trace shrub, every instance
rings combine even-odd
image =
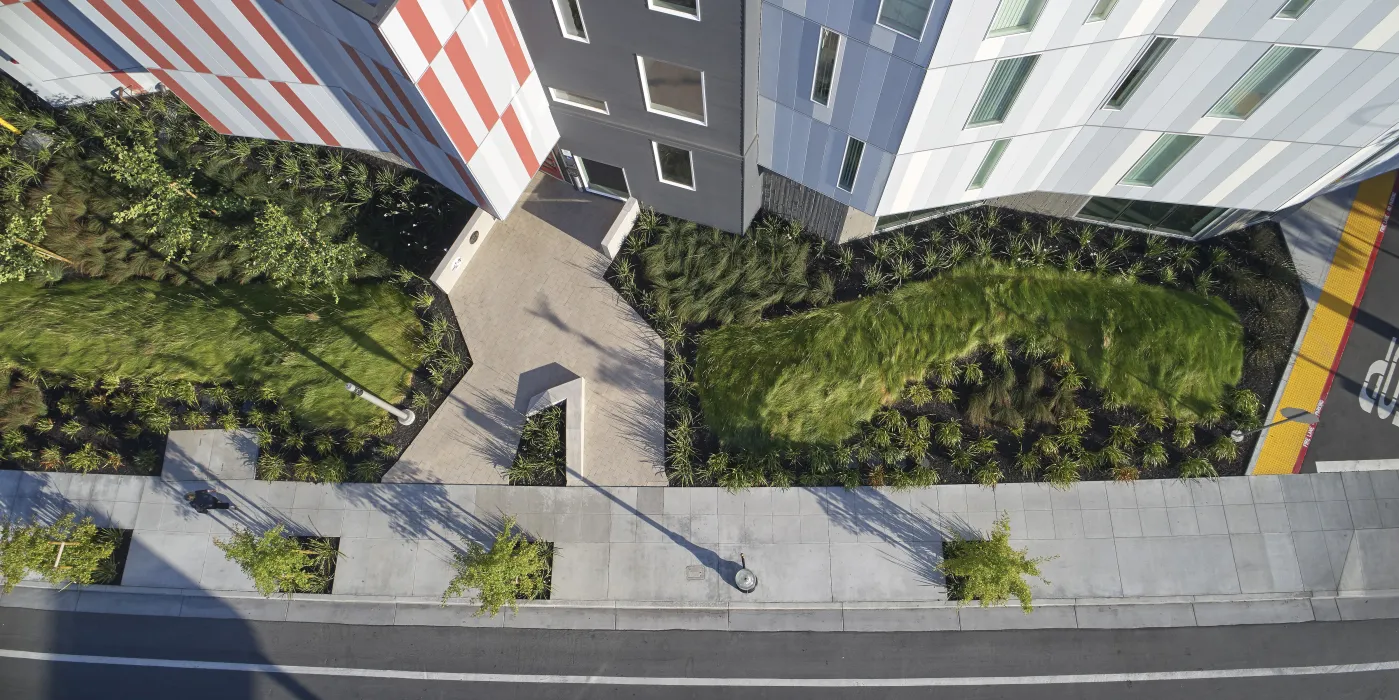
[[[1032,592],[1023,577],[1032,576],[1043,579],[1038,565],[1052,558],[1028,558],[1026,549],[1016,550],[1009,545],[1010,525],[1008,515],[1003,514],[995,522],[989,540],[966,540],[956,535],[944,545],[944,559],[937,567],[949,580],[949,592],[955,589],[958,601],[979,600],[982,607],[1005,604],[1012,595],[1017,598],[1024,612],[1032,611]]]
[[[566,481],[565,407],[561,404],[542,410],[527,418],[522,429],[520,441],[515,457],[507,471],[510,483],[516,485],[551,486],[563,486]],[[670,437],[672,453],[676,448],[676,431],[672,429]]]
[[[1225,388],[1238,382],[1243,362],[1242,329],[1234,313],[1222,302],[1167,289],[1070,273],[981,268],[950,272],[930,281],[910,283],[892,292],[752,325],[728,325],[699,336],[696,372],[702,406],[723,445],[762,448],[794,443],[840,443],[909,380],[921,377],[939,361],[965,356],[981,345],[1020,337],[1061,348],[1088,380],[1135,407],[1163,406],[1178,416],[1192,416],[1218,401]]]
[[[102,562],[111,558],[117,544],[114,538],[97,527],[89,517],[77,522],[76,515],[69,513],[51,525],[32,524],[19,527],[9,522],[0,523],[0,591],[10,593],[16,584],[28,575],[37,574],[53,585],[73,583],[84,585],[95,583]],[[54,566],[60,544],[64,544],[60,566]]]
[[[267,598],[280,593],[289,595],[296,593],[324,593],[331,582],[326,572],[333,571],[334,558],[339,555],[332,547],[304,545],[296,538],[286,534],[284,526],[278,525],[257,535],[246,529],[235,531],[229,540],[214,539],[214,544],[224,552],[227,559],[238,564],[243,572],[253,581],[257,590]]]
[[[507,517],[489,550],[475,542],[467,542],[467,551],[456,553],[453,564],[456,573],[441,597],[444,606],[450,598],[465,596],[468,589],[477,589],[476,600],[481,606],[474,615],[488,614],[493,617],[506,605],[517,612],[519,599],[535,599],[547,595],[551,562],[552,546],[547,543],[529,541],[523,533],[515,532],[515,518]]]

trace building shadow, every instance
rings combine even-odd
[[[520,207],[526,212],[602,255],[602,239],[622,208],[622,202],[576,190],[570,184],[541,173],[536,175],[521,201]]]

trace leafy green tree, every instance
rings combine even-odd
[[[546,594],[546,581],[550,568],[550,544],[529,541],[523,533],[514,532],[516,520],[512,517],[506,519],[490,550],[474,542],[467,543],[467,552],[456,552],[453,564],[456,573],[441,598],[445,606],[449,598],[465,596],[467,589],[478,589],[477,600],[481,606],[474,615],[479,616],[485,613],[495,616],[503,606],[509,605],[513,611],[518,611],[518,599],[534,599]]]
[[[1016,550],[1009,545],[1010,527],[1008,515],[1003,514],[995,523],[989,540],[967,540],[957,537],[946,544],[946,558],[937,566],[944,575],[957,579],[961,586],[962,600],[979,599],[981,607],[1004,604],[1012,594],[1017,598],[1026,614],[1032,610],[1032,596],[1030,588],[1023,577],[1027,575],[1043,579],[1038,565],[1053,558],[1028,558],[1026,549]]]
[[[69,513],[51,525],[32,524],[21,526],[6,522],[0,525],[0,590],[7,594],[26,576],[32,573],[55,585],[77,584],[86,585],[98,582],[102,577],[101,572],[104,562],[110,559],[117,545],[116,539],[96,526],[89,517],[77,522],[76,515]]]
[[[339,554],[324,541],[304,545],[294,537],[286,534],[284,526],[278,525],[257,536],[247,529],[237,530],[229,540],[214,539],[215,545],[223,551],[227,559],[236,563],[252,579],[257,590],[269,598],[275,594],[312,593],[324,592],[329,583],[334,561]]]
[[[27,215],[23,212],[12,215],[6,224],[0,239],[0,282],[24,281],[29,275],[40,273],[44,270],[46,259],[64,260],[59,256],[39,246],[45,236],[45,222],[51,213],[50,196],[45,196],[35,213]]]
[[[118,223],[132,222],[144,228],[145,233],[154,237],[153,247],[170,259],[186,257],[191,251],[208,243],[200,217],[200,205],[189,176],[177,177],[165,169],[152,146],[141,144],[129,147],[115,139],[109,138],[103,141],[110,155],[98,166],[121,184],[135,191],[139,197],[130,207],[115,214],[112,220]]]
[[[318,205],[304,206],[292,216],[279,204],[268,203],[256,220],[252,234],[238,242],[249,254],[250,273],[265,276],[277,287],[291,287],[303,292],[319,289],[329,290],[338,299],[337,291],[347,283],[366,253],[355,237],[337,240],[336,219],[330,217],[331,203],[323,202]]]

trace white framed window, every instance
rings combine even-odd
[[[637,60],[644,100],[648,111],[702,125],[707,125],[707,111],[703,71],[651,58],[637,55]]]
[[[1211,107],[1206,116],[1230,119],[1246,119],[1318,53],[1320,49],[1274,45]]]
[[[848,137],[837,182],[837,188],[847,192],[853,192],[853,188],[856,181],[865,143],[853,137]]]
[[[1039,55],[1028,55],[996,61],[965,127],[972,128],[1002,123],[1013,106],[1018,95],[1038,61]]]
[[[579,156],[574,158],[582,178],[585,190],[607,197],[626,201],[630,196],[628,182],[624,168]]]
[[[1173,233],[1193,237],[1204,231],[1221,218],[1230,209],[1102,197],[1090,197],[1075,217],[1128,227]]]
[[[648,0],[648,8],[660,12],[679,16],[698,21],[700,17],[700,0]]]
[[[609,114],[609,109],[606,101],[566,90],[550,87],[548,90],[552,99],[559,103],[604,114]]]
[[[1195,135],[1166,133],[1161,135],[1133,166],[1119,182],[1123,185],[1149,187],[1155,186],[1203,137]]]
[[[586,43],[590,42],[588,36],[580,5],[581,0],[551,0],[563,35],[567,38]]]
[[[1148,45],[1105,103],[1103,108],[1113,110],[1122,109],[1138,88],[1145,80],[1175,42],[1175,38],[1157,37]]]
[[[815,65],[811,97],[812,101],[828,107],[834,91],[839,62],[843,52],[843,42],[840,34],[823,27],[821,33]]]
[[[1275,13],[1274,18],[1281,19],[1297,19],[1313,4],[1314,0],[1289,0]]]
[[[1106,20],[1116,5],[1119,0],[1098,0],[1091,10],[1085,23],[1089,23]]]
[[[652,141],[659,182],[691,190],[696,190],[695,183],[692,154],[689,150]]]
[[[932,0],[881,0],[877,15],[877,24],[914,39],[920,41],[931,9]]]
[[[988,150],[967,189],[972,190],[982,189],[994,171],[1011,139],[1001,139],[993,142]]]
[[[1048,0],[1001,0],[987,33],[987,38],[991,38],[1030,32],[1034,27]]]

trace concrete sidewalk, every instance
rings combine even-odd
[[[1016,545],[1028,547],[1032,556],[1058,556],[1043,566],[1049,583],[1035,583],[1036,596],[1047,599],[1167,599],[1174,596],[1333,595],[1399,590],[1399,474],[1391,472],[1245,477],[1196,482],[1081,483],[1063,492],[1039,485],[1006,484],[994,490],[959,485],[895,492],[879,489],[756,489],[737,494],[706,488],[543,488],[414,484],[312,484],[234,480],[217,484],[240,508],[201,516],[181,501],[182,494],[209,482],[119,476],[0,472],[0,507],[9,517],[49,519],[73,510],[92,514],[102,524],[136,530],[123,585],[196,591],[248,591],[251,583],[212,544],[236,526],[263,527],[282,522],[294,531],[341,538],[341,560],[333,593],[387,597],[436,597],[449,581],[451,553],[466,539],[485,540],[504,515],[515,515],[524,529],[559,545],[554,572],[553,601],[608,601],[612,604],[851,603],[944,601],[945,591],[936,568],[943,540],[952,534],[985,531],[999,512],[1009,514]],[[728,583],[741,552],[762,581],[757,593],[744,597]]]

